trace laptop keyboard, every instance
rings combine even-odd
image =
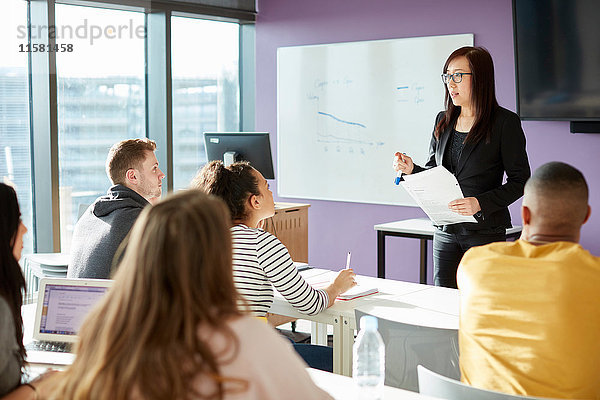
[[[33,341],[25,346],[26,350],[31,351],[47,351],[52,352],[71,353],[71,343],[65,343],[45,341]]]

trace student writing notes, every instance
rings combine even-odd
[[[228,204],[232,217],[232,226],[231,231],[233,239],[234,277],[237,288],[247,303],[253,315],[263,317],[267,314],[273,301],[273,286],[299,311],[306,314],[313,315],[332,305],[337,296],[355,285],[353,269],[343,269],[331,285],[321,290],[317,290],[308,285],[294,266],[286,247],[274,236],[257,228],[260,221],[274,215],[274,205],[273,196],[264,177],[247,162],[239,162],[226,167],[219,161],[214,161],[207,164],[193,180],[191,186],[221,197]]]

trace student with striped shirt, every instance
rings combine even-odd
[[[234,282],[252,314],[259,317],[267,317],[274,326],[281,321],[279,317],[268,313],[273,301],[273,286],[301,313],[315,315],[332,305],[337,297],[355,285],[353,269],[347,269],[340,271],[334,282],[324,289],[314,289],[301,276],[294,265],[286,247],[273,235],[259,228],[263,220],[274,215],[274,206],[273,195],[265,178],[247,162],[238,162],[226,167],[219,161],[212,161],[206,165],[192,181],[191,186],[222,198],[227,203],[232,215],[232,227]]]

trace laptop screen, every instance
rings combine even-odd
[[[85,317],[91,309],[100,299],[109,288],[97,286],[84,286],[57,284],[49,284],[45,285],[44,295],[39,328],[39,333],[66,335],[76,335]]]

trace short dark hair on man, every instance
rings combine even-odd
[[[584,222],[588,214],[588,186],[582,173],[574,167],[562,162],[549,162],[536,169],[525,185],[523,205],[536,212],[538,224],[542,220],[546,226],[551,226],[558,231],[573,228],[579,228]]]
[[[536,169],[526,185],[537,192],[547,193],[551,195],[565,194],[571,197],[576,196],[587,203],[589,192],[587,183],[582,173],[575,168],[565,163],[556,161],[544,164]]]
[[[113,145],[110,150],[106,162],[106,171],[109,178],[114,185],[119,184],[126,184],[125,176],[127,171],[132,168],[139,168],[145,159],[146,155],[146,151],[156,151],[156,143],[150,139],[144,138],[140,139],[130,139],[121,141]]]

